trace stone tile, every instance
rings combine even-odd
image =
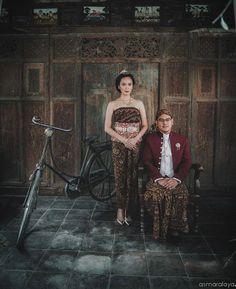
[[[26,289],[44,289],[48,288],[53,289],[68,289],[68,284],[69,274],[59,273],[34,272],[28,283]]]
[[[103,252],[80,252],[78,256],[77,256],[73,266],[73,270],[80,273],[91,274],[108,274],[110,273],[111,265],[111,254]]]
[[[150,277],[150,279],[151,289],[192,289],[191,284],[188,278],[186,277],[172,277],[168,276],[170,277]]]
[[[147,275],[147,271],[146,258],[144,253],[140,252],[127,252],[123,254],[116,253],[113,257],[112,264],[112,274],[121,275]]]
[[[45,254],[41,260],[38,269],[38,271],[54,272],[71,272],[74,268],[74,264],[75,258],[77,254],[77,251],[65,250],[50,250],[45,253]]]
[[[145,236],[145,251],[148,252],[152,252],[169,253],[178,253],[178,246],[169,242],[161,242],[157,240],[156,240],[151,236]]]
[[[25,289],[25,284],[32,274],[32,272],[22,271],[11,271],[3,270],[1,271],[0,272],[0,284],[1,288],[6,289]]]
[[[123,236],[115,235],[114,252],[119,252],[138,251],[144,251],[145,247],[144,246],[144,240],[142,236],[136,235]]]
[[[39,196],[37,202],[37,209],[43,209],[41,208],[48,209],[50,207],[56,198],[57,197],[43,196]]]
[[[88,234],[91,235],[107,235],[109,236],[114,234],[114,222],[102,221],[93,221],[93,220],[89,223]]]
[[[63,221],[63,220],[67,214],[68,212],[68,210],[50,209],[43,215],[42,219],[50,221],[54,220],[58,220]]]
[[[234,248],[234,246],[231,241],[230,243],[231,238],[229,237],[221,237],[214,236],[210,237],[206,237],[206,240],[209,245],[212,249],[215,254],[222,254],[226,253],[230,250]]]
[[[186,276],[186,274],[184,266],[179,254],[166,254],[156,253],[152,252],[154,253],[148,253],[146,254],[149,271],[149,274],[153,276]]]
[[[14,248],[10,253],[7,258],[4,264],[4,269],[21,270],[32,270],[36,268],[41,258],[45,252],[44,250],[35,250],[21,251],[17,249]]]
[[[97,275],[85,274],[81,274],[75,273],[77,274],[73,274],[70,280],[68,287],[68,289],[96,289],[104,289],[108,288],[109,276],[110,275]]]
[[[33,228],[33,232],[37,232],[42,231],[47,232],[45,231],[52,232],[57,232],[60,226],[61,226],[62,220],[53,219],[49,220],[48,217],[46,218],[39,219]]]
[[[68,214],[65,219],[67,221],[77,220],[78,221],[90,220],[91,218],[92,210],[81,209],[77,209],[75,210],[70,210]]]
[[[42,209],[38,208],[34,210],[33,211],[30,218],[33,219],[38,219],[42,217],[44,217],[42,216],[46,213],[47,209],[42,208],[44,209]]]
[[[109,201],[109,200],[105,202],[97,202],[95,209],[96,213],[98,211],[111,211],[115,212],[116,210],[116,203],[113,201]]]
[[[215,259],[213,255],[209,255],[191,254],[181,254],[182,258],[187,274],[191,277],[225,277],[225,275],[220,264],[220,262]]]
[[[95,208],[96,202],[95,200],[76,200],[73,205],[72,209],[86,209],[93,210]]]
[[[114,211],[95,211],[92,217],[93,220],[96,221],[114,221],[116,216],[116,212]]]
[[[126,224],[121,225],[119,224],[115,221],[115,233],[119,235],[125,236],[130,235],[139,235],[141,232],[140,227],[140,223],[138,222],[131,223],[128,227]]]
[[[58,231],[59,232],[63,232],[78,233],[86,233],[88,229],[89,225],[89,221],[87,220],[82,221],[72,220],[73,221],[64,220],[64,221],[61,225]]]
[[[84,238],[84,234],[80,233],[64,232],[58,232],[53,239],[51,244],[51,248],[53,249],[72,250],[79,250],[81,247],[82,242]]]
[[[201,237],[186,236],[181,239],[181,240],[178,244],[180,252],[183,253],[192,253],[211,254],[212,252],[211,248],[208,245],[205,240]]]
[[[136,289],[149,289],[150,287],[149,279],[147,277],[129,276],[120,276],[112,275],[111,277],[109,289],[119,289],[123,288]]]
[[[201,233],[205,236],[209,237],[228,237],[228,238],[232,237],[236,237],[236,226],[228,223],[222,224],[215,224],[207,223],[205,224],[201,224],[200,229]]]
[[[45,249],[49,248],[55,235],[55,233],[53,232],[47,232],[42,231],[38,232],[33,232],[27,235],[24,241],[24,247],[26,248]]]
[[[19,231],[22,220],[23,219],[18,218],[14,218],[4,229],[4,231],[13,231],[17,232]],[[27,228],[27,230],[29,230],[36,224],[37,220],[33,219],[30,218]]]
[[[94,251],[101,252],[111,252],[113,247],[114,237],[113,235],[109,236],[104,236],[96,235],[90,236],[90,235],[86,237],[85,237],[83,241],[82,248],[83,251]]]
[[[51,206],[50,209],[71,209],[74,203],[74,201],[72,200],[55,200]]]

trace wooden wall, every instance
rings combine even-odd
[[[72,174],[78,174],[83,151],[80,139],[90,134],[99,134],[102,141],[107,138],[103,130],[106,106],[108,101],[118,96],[114,86],[114,78],[124,68],[135,74],[136,82],[134,96],[143,100],[146,107],[150,125],[153,121],[156,109],[160,107],[168,107],[174,112],[175,130],[188,136],[191,142],[193,160],[201,162],[205,169],[202,179],[204,188],[227,188],[236,186],[236,136],[235,132],[236,96],[236,37],[231,34],[218,32],[212,33],[208,31],[199,33],[142,32],[58,33],[23,35],[5,35],[0,37],[0,166],[1,193],[12,191],[17,194],[20,188],[24,188],[27,184],[30,173],[34,167],[42,147],[43,129],[31,125],[31,117],[38,114],[44,122],[50,122],[62,127],[73,127],[73,132],[68,134],[56,133],[54,139],[54,149],[57,163],[65,171]],[[48,194],[62,194],[62,182],[51,173],[47,171],[44,177],[44,188],[53,188]]]

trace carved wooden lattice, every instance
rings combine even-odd
[[[160,55],[160,40],[161,39],[152,37],[153,38],[139,38],[135,37],[137,38],[128,38],[124,43],[124,56],[129,58],[132,57],[144,58],[149,57],[159,57]]]
[[[6,39],[2,38],[4,39],[0,39],[0,58],[13,58],[20,57],[21,55],[21,40],[19,39],[9,39],[11,38]]]
[[[178,36],[174,37],[167,37],[165,41],[165,45],[164,54],[166,57],[187,57],[188,55],[188,38],[184,36]]]
[[[224,58],[236,58],[236,38],[232,38],[232,37],[230,38],[222,39],[221,52],[221,57]]]
[[[200,37],[197,42],[197,57],[206,58],[213,58],[217,57],[217,39],[212,37]]]
[[[82,40],[82,57],[96,57],[94,58],[101,57],[113,57],[117,56],[117,50],[114,39],[109,39],[105,38],[101,39],[86,39],[86,38]]]
[[[44,58],[48,56],[48,43],[47,39],[25,39],[24,42],[24,57],[27,58]]]
[[[80,46],[77,39],[75,38],[58,38],[54,39],[54,57],[57,58],[73,58],[77,56],[75,55],[78,55],[79,46]]]

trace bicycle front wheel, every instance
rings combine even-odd
[[[91,196],[95,199],[99,201],[105,201],[111,198],[115,195],[115,182],[113,166],[112,158],[110,149],[106,149],[96,154],[92,159],[88,167],[87,179]]]
[[[29,221],[30,217],[35,205],[37,196],[39,189],[41,174],[40,170],[38,170],[36,171],[29,189],[29,191],[26,197],[27,198],[25,201],[25,207],[24,212],[19,231],[16,244],[18,248],[21,248],[23,246],[23,242],[25,234]]]

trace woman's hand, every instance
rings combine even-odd
[[[137,149],[136,148],[136,146],[139,140],[138,138],[134,137],[135,138],[130,138],[126,139],[124,143],[125,147],[126,147],[131,150]]]

